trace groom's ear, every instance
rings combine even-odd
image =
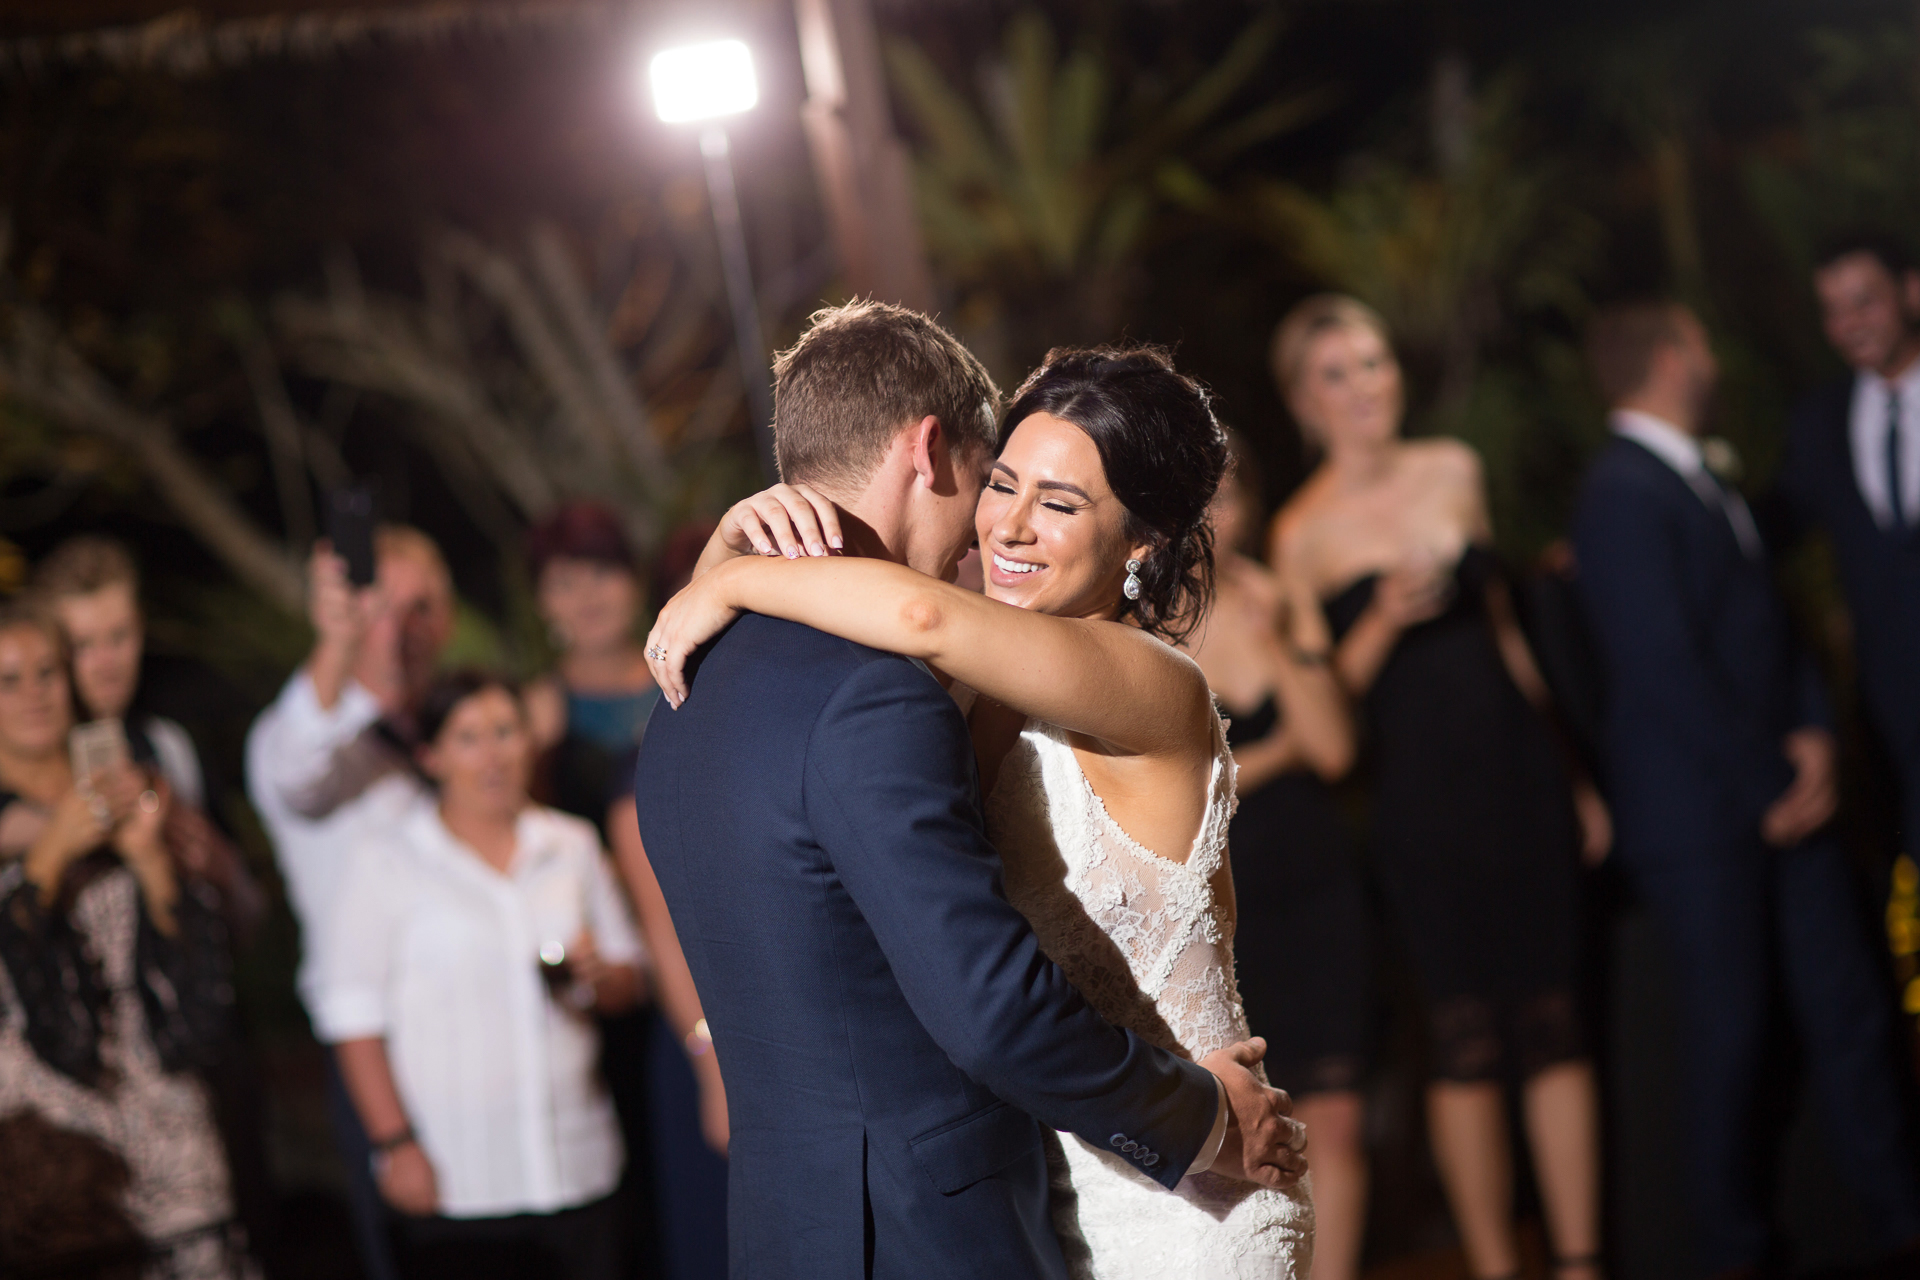
[[[910,428],[910,454],[916,475],[920,483],[929,489],[940,491],[943,484],[950,483],[952,464],[948,438],[937,416],[927,415]]]

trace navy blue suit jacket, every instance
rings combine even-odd
[[[1850,426],[1853,378],[1827,385],[1804,400],[1794,412],[1779,485],[1799,523],[1820,526],[1830,534],[1854,627],[1856,655],[1868,711],[1905,771],[1910,839],[1920,830],[1920,532],[1882,530],[1861,497],[1855,476]]]
[[[1724,511],[1708,505],[1669,465],[1638,443],[1615,437],[1584,479],[1573,528],[1580,590],[1605,671],[1603,758],[1620,848],[1629,859],[1706,850],[1757,837],[1758,820],[1794,777],[1780,744],[1790,730],[1828,719],[1814,669],[1796,653],[1769,564],[1744,555]]]
[[[655,709],[636,769],[639,827],[700,993],[726,1083],[731,1121],[729,1232],[734,1277],[1065,1276],[1065,1265],[1048,1219],[1047,1174],[1038,1121],[1129,1153],[1142,1172],[1171,1188],[1203,1147],[1216,1115],[1218,1091],[1210,1073],[1102,1021],[1040,951],[1028,923],[1003,897],[998,857],[984,835],[972,745],[959,709],[922,666],[794,624],[747,614],[703,655],[684,707]]]

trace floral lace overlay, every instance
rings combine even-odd
[[[86,1086],[42,1062],[26,1041],[24,1009],[4,968],[0,968],[0,1117],[25,1109],[40,1113],[50,1125],[92,1137],[125,1159],[132,1175],[124,1207],[153,1252],[138,1274],[145,1280],[247,1280],[258,1275],[235,1223],[227,1167],[204,1086],[192,1072],[166,1070],[151,1040],[134,968],[139,921],[138,886],[132,873],[122,868],[89,884],[71,908],[76,926],[89,942],[111,995],[101,1052],[112,1082],[99,1090]]]
[[[1032,923],[1041,946],[1103,1017],[1164,1048],[1196,1060],[1248,1034],[1233,974],[1227,831],[1234,807],[1233,762],[1218,726],[1208,808],[1188,859],[1180,864],[1144,849],[1119,826],[1094,791],[1062,731],[1031,720],[1005,761],[987,808],[989,830],[1003,857],[1008,898]],[[1174,1275],[1305,1280],[1311,1262],[1312,1210],[1308,1186],[1278,1193],[1210,1174],[1190,1175],[1170,1194],[1121,1159],[1068,1133],[1049,1155],[1054,1184],[1054,1220],[1074,1276],[1116,1280]]]

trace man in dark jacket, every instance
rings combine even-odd
[[[1856,660],[1866,716],[1893,767],[1899,791],[1900,852],[1920,857],[1920,276],[1895,243],[1865,235],[1838,240],[1822,257],[1814,278],[1827,338],[1852,372],[1806,397],[1794,413],[1779,486],[1797,525],[1823,528],[1830,536],[1852,620]]]
[[[1793,647],[1759,531],[1743,499],[1708,468],[1699,442],[1717,367],[1699,319],[1677,304],[1650,303],[1616,308],[1597,318],[1589,343],[1596,372],[1611,405],[1614,438],[1585,479],[1574,527],[1580,586],[1606,674],[1604,756],[1620,858],[1661,922],[1678,970],[1686,1019],[1694,1187],[1703,1271],[1710,1275],[1747,1275],[1767,1264],[1772,1247],[1760,1091],[1774,974],[1778,973],[1824,1112],[1828,1141],[1889,1253],[1920,1243],[1920,1184],[1905,1140],[1892,1045],[1890,1001],[1860,920],[1856,885],[1837,847],[1824,833],[1836,806],[1834,743],[1816,676]]]

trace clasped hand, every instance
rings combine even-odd
[[[1292,1100],[1285,1091],[1267,1086],[1251,1069],[1263,1059],[1267,1045],[1263,1038],[1254,1037],[1221,1049],[1200,1060],[1200,1065],[1212,1072],[1225,1088],[1230,1117],[1225,1140],[1211,1172],[1252,1182],[1270,1189],[1283,1189],[1295,1183],[1308,1172],[1306,1126],[1291,1117]]]

